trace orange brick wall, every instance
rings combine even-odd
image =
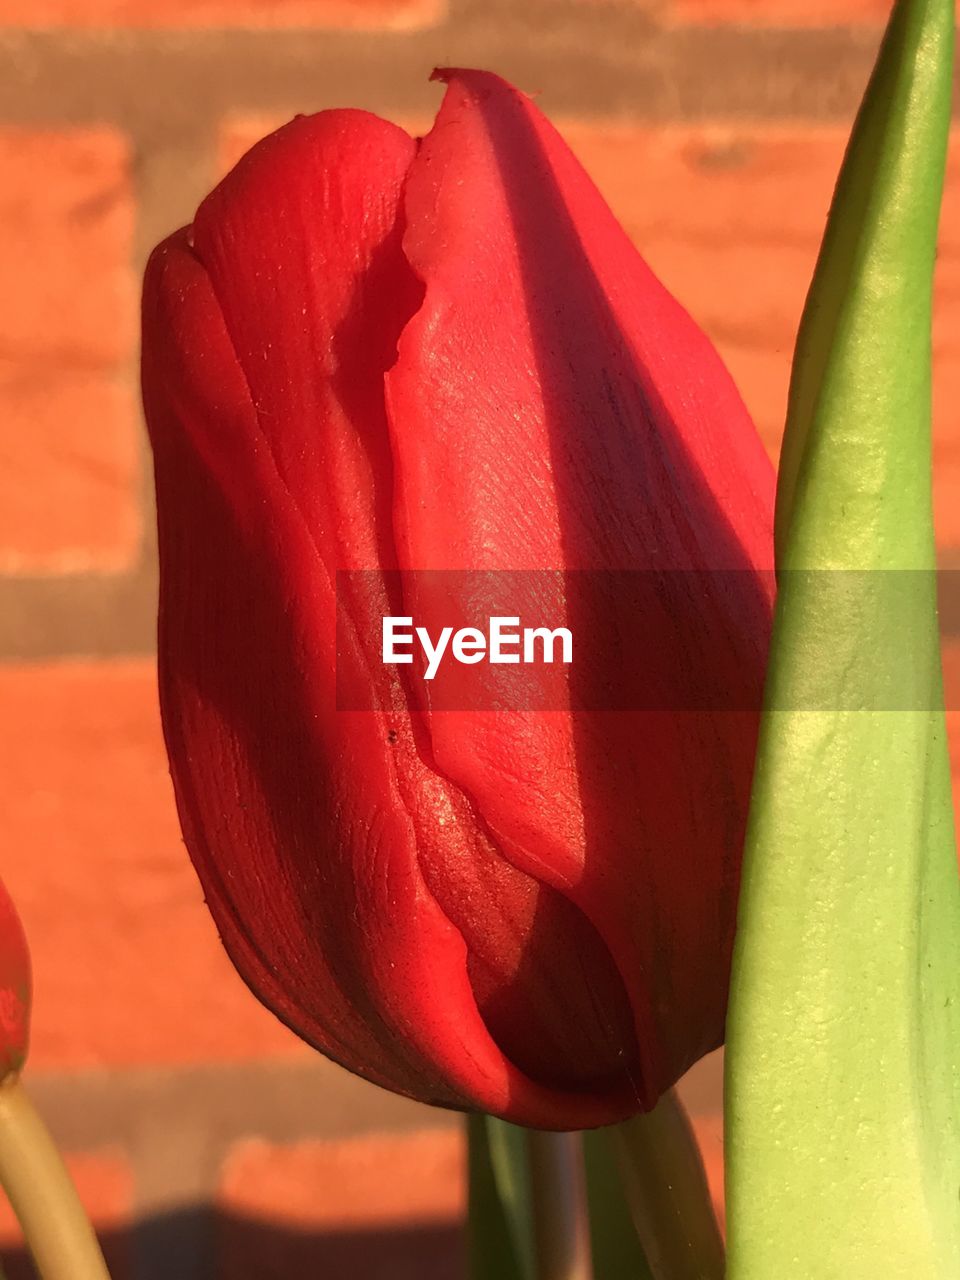
[[[0,872],[17,898],[31,939],[37,976],[30,1080],[106,1242],[115,1275],[133,1280],[328,1275],[452,1280],[462,1274],[460,1136],[454,1119],[383,1095],[319,1060],[258,1006],[224,958],[179,838],[154,694],[155,565],[149,466],[136,395],[137,287],[146,252],[163,234],[186,221],[212,181],[262,132],[298,112],[354,103],[423,130],[440,96],[427,79],[434,64],[486,65],[537,91],[649,260],[714,338],[738,380],[771,454],[778,449],[793,337],[842,149],[888,5],[882,0],[287,0],[0,0],[0,620]],[[960,133],[952,148],[937,290],[935,421],[937,531],[943,565],[960,564]],[[686,1086],[718,1198],[720,1190],[719,1066],[709,1061]],[[0,1248],[11,1277],[28,1274],[9,1215],[0,1210]],[[960,707],[960,647],[950,641],[952,704]],[[951,737],[960,770],[960,717],[951,716]]]
[[[0,454],[0,569],[10,573],[64,573],[89,569],[126,570],[134,565],[141,536],[139,430],[131,374],[136,348],[136,277],[132,249],[135,214],[130,141],[118,129],[96,124],[51,128],[5,127],[0,123],[0,269],[6,302],[0,320],[0,395],[4,422]]]
[[[671,18],[688,22],[708,24],[719,23],[791,27],[830,26],[836,24],[883,24],[891,7],[883,0],[771,0],[674,0],[669,9]]]
[[[443,0],[5,0],[0,12],[2,24],[38,28],[57,28],[95,30],[114,28],[183,29],[238,27],[255,29],[298,28],[415,28],[439,21],[444,11]]]

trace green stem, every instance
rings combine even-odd
[[[725,1268],[724,1246],[713,1209],[701,1156],[689,1119],[674,1091],[668,1092],[650,1114],[636,1116],[611,1130],[618,1144],[625,1192],[637,1232],[655,1280],[722,1280]]]
[[[74,1186],[46,1127],[27,1096],[17,1077],[10,1077],[0,1085],[0,1180],[21,1226],[26,1242],[42,1280],[110,1280],[95,1234],[77,1197]]]
[[[592,1270],[582,1151],[578,1134],[528,1130],[526,1134],[530,1174],[531,1202],[536,1260],[534,1280],[592,1280]]]

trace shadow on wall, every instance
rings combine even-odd
[[[466,1273],[463,1231],[456,1223],[432,1223],[375,1230],[298,1231],[295,1227],[218,1213],[213,1207],[202,1206],[151,1217],[126,1230],[103,1233],[100,1238],[112,1280],[221,1280],[356,1280],[462,1280]],[[7,1280],[35,1280],[36,1274],[25,1250],[3,1250],[0,1258]]]

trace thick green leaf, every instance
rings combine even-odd
[[[653,1280],[636,1231],[624,1192],[620,1165],[616,1148],[616,1136],[611,1130],[601,1129],[582,1134],[590,1226],[591,1249],[596,1280]]]
[[[849,149],[798,342],[778,498],[778,604],[746,852],[728,1031],[727,1078],[728,1280],[937,1280],[960,1275],[960,905],[939,662],[930,485],[930,289],[950,110],[954,14],[949,0],[904,0],[897,6]]]
[[[489,1117],[471,1114],[467,1117],[469,1185],[468,1229],[467,1235],[469,1280],[535,1280],[533,1223],[531,1207],[530,1176],[524,1130]]]

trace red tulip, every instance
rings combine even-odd
[[[0,881],[0,1081],[21,1070],[26,1056],[28,1041],[31,980],[29,951],[24,933],[16,910],[4,886]]]
[[[166,739],[185,838],[228,952],[250,986],[287,1024],[330,1057],[382,1086],[440,1105],[485,1110],[531,1127],[591,1127],[649,1108],[687,1067],[722,1041],[738,873],[758,717],[723,701],[733,687],[758,702],[770,620],[773,473],[740,398],[709,341],[654,278],[563,141],[528,99],[491,74],[453,71],[434,128],[422,142],[368,113],[342,110],[297,119],[256,146],[199,208],[193,223],[154,251],[144,287],[143,389],[156,464],[161,565],[160,680]],[[570,701],[603,702],[627,667],[653,666],[667,691],[662,708],[430,710],[404,668],[372,664],[384,613],[397,612],[395,570],[563,570],[585,575],[580,635],[591,634],[586,668],[569,667]],[[673,603],[646,649],[624,654],[622,570],[653,572]],[[369,692],[369,709],[337,710],[338,681]],[[710,708],[685,709],[676,702],[687,686],[708,694]],[[415,606],[429,624],[441,611],[425,588]],[[342,582],[338,638],[335,578],[339,570],[370,571]]]

